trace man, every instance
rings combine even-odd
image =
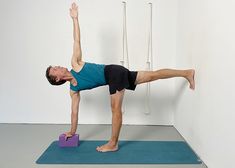
[[[80,31],[78,19],[78,9],[77,4],[73,3],[70,10],[70,15],[73,21],[73,26],[74,30],[73,35],[74,37],[73,54],[71,62],[72,68],[69,72],[67,68],[56,66],[49,66],[46,71],[46,76],[49,82],[53,85],[60,85],[68,81],[70,82],[70,94],[72,102],[71,123],[71,130],[68,132],[66,132],[66,138],[70,137],[75,134],[77,128],[78,118],[78,111],[80,99],[80,91],[106,85],[109,85],[109,90],[111,99],[112,119],[112,134],[110,139],[107,144],[97,147],[96,150],[100,152],[105,152],[114,151],[118,150],[118,140],[120,131],[122,124],[122,103],[125,89],[134,90],[138,84],[154,81],[160,79],[170,78],[175,77],[183,77],[188,80],[191,89],[195,89],[194,79],[194,75],[195,71],[192,69],[184,70],[162,69],[154,71],[130,71],[122,66],[113,64],[109,65],[90,63],[82,61],[82,54],[80,42]]]

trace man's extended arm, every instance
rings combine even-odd
[[[73,33],[74,41],[79,42],[80,42],[80,29],[79,25],[78,18],[73,18],[72,21],[73,19],[73,24],[74,32]]]
[[[78,12],[77,8],[78,8],[74,2],[72,5],[72,8],[70,10],[70,15],[73,21],[73,34],[74,42],[73,49],[72,64],[73,66],[73,62],[74,63],[78,64],[82,59],[81,43],[80,38],[80,30],[78,18]]]

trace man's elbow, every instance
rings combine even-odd
[[[75,40],[74,38],[74,43],[76,43],[80,45],[80,40],[81,39],[77,38]]]
[[[78,59],[81,59],[82,55],[81,46],[77,43],[74,44],[74,49],[73,56]]]

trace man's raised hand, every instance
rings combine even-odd
[[[78,7],[75,2],[73,2],[70,9],[70,15],[72,19],[74,19],[78,18]]]

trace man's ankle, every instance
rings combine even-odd
[[[118,141],[119,140],[114,139],[110,139],[109,142],[110,145],[115,146],[117,145]]]

